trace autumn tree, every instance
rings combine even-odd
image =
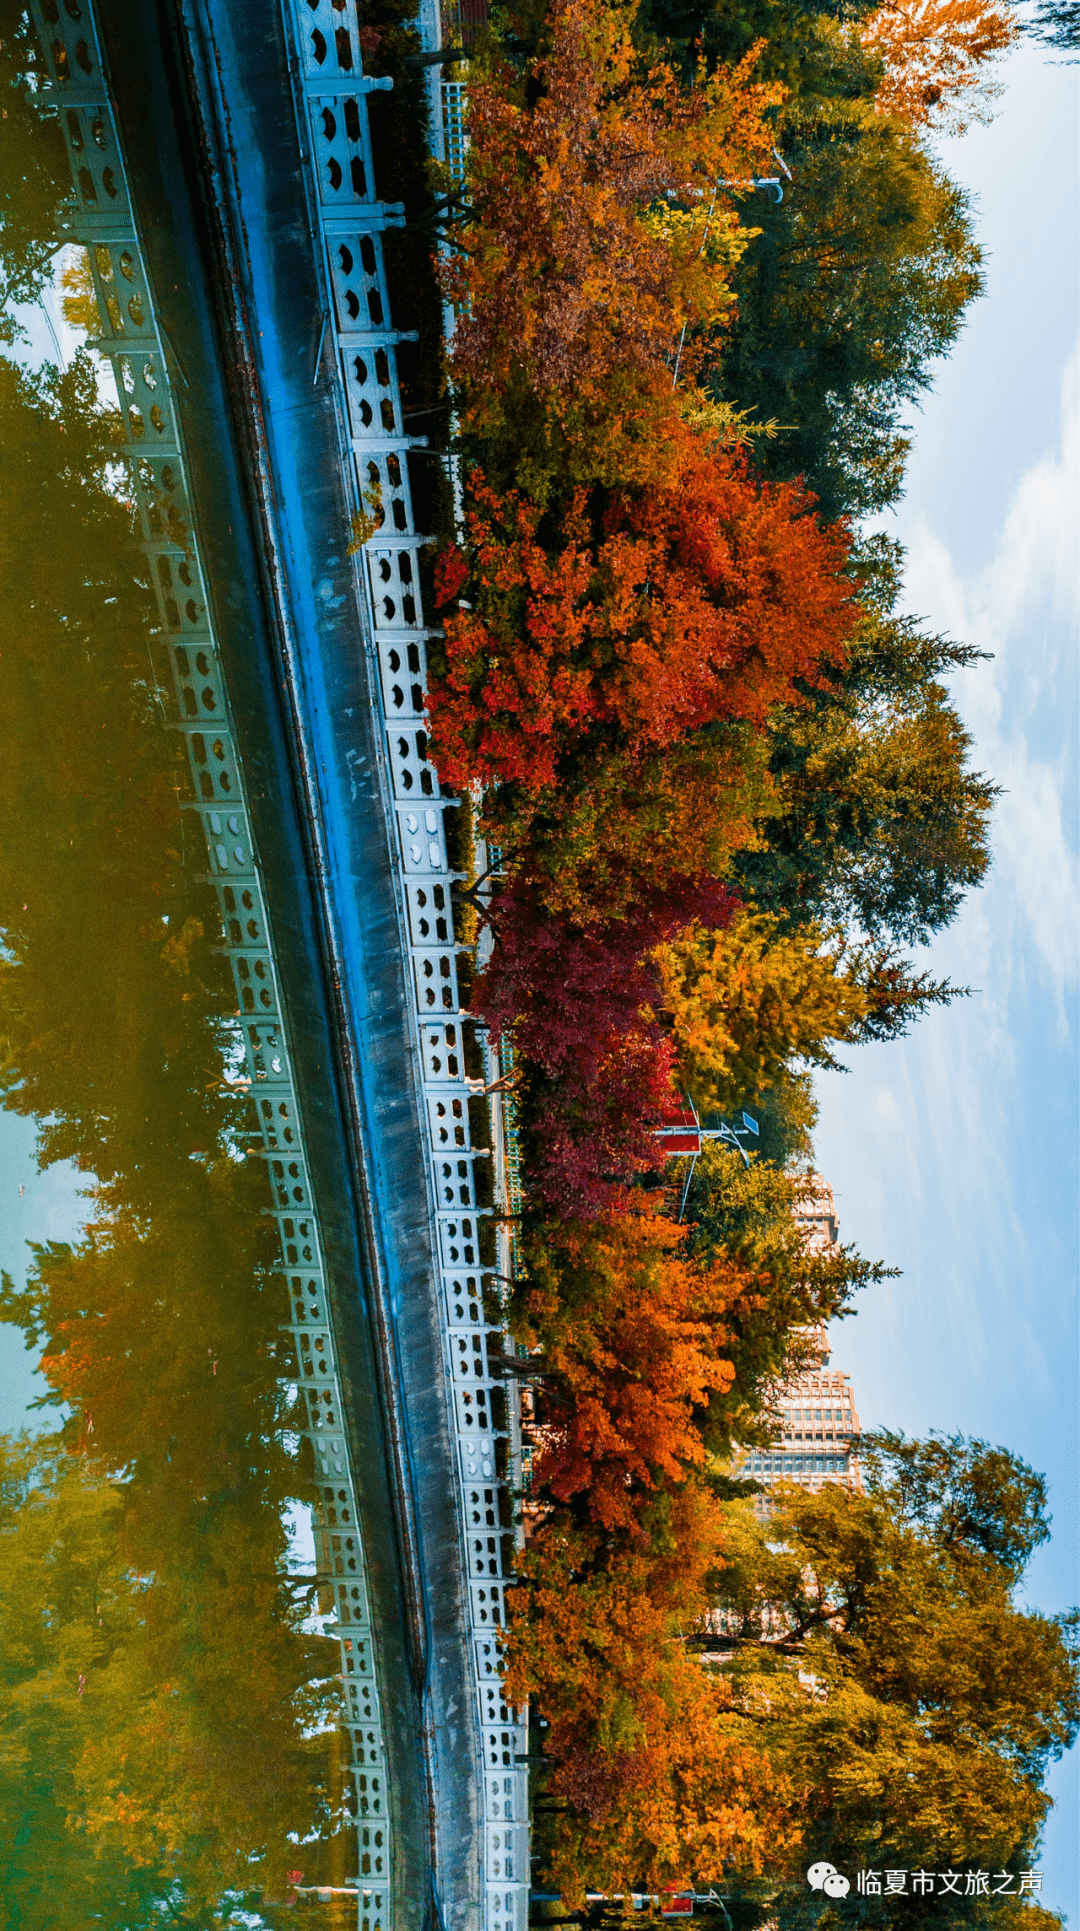
[[[521,1136],[522,1170],[530,1194],[547,1209],[564,1218],[616,1211],[625,1199],[628,1182],[657,1170],[664,1158],[655,1130],[673,1103],[671,1048],[654,1022],[646,1019],[624,1031],[612,1033],[603,1044],[594,1077],[546,1078],[534,1068],[525,1069],[519,1088],[524,1114]]]
[[[703,1887],[718,1879],[732,1856],[750,1868],[799,1837],[791,1800],[800,1780],[777,1775],[730,1718],[727,1685],[702,1669],[682,1637],[705,1613],[708,1578],[721,1558],[724,1521],[709,1494],[691,1484],[656,1493],[635,1537],[607,1535],[595,1525],[573,1525],[559,1512],[542,1524],[522,1562],[523,1585],[514,1591],[505,1649],[508,1696],[531,1697],[547,1719],[545,1803],[556,1811],[548,1820],[550,1881],[570,1906],[583,1904],[586,1889],[618,1894],[699,1879]]]
[[[703,60],[707,68],[736,65],[758,46],[755,75],[782,88],[784,97],[776,128],[783,137],[785,121],[794,114],[872,102],[881,67],[860,45],[859,24],[875,10],[875,0],[847,0],[843,6],[804,0],[743,0],[738,10],[719,0],[644,0],[634,28],[642,47],[657,51],[674,65],[688,84]]]
[[[949,1003],[955,989],[916,973],[891,950],[851,943],[810,924],[786,931],[772,915],[746,910],[720,933],[693,928],[657,949],[663,1003],[672,1025],[679,1077],[701,1108],[724,1113],[739,1099],[767,1088],[793,1061],[835,1066],[833,1047],[837,1042],[897,1036],[928,1003]]]
[[[428,701],[432,755],[447,784],[511,783],[534,795],[553,785],[564,764],[612,746],[644,751],[669,746],[714,720],[743,719],[761,726],[774,704],[795,698],[799,683],[814,683],[843,658],[852,613],[844,533],[821,528],[798,489],[760,485],[737,457],[689,437],[679,487],[610,499],[597,525],[580,493],[563,517],[554,549],[540,545],[537,512],[518,495],[501,499],[474,473],[468,517],[471,607],[449,611],[445,619],[445,667]],[[449,559],[443,574],[444,597],[465,578]]]
[[[508,785],[486,794],[483,821],[488,836],[516,856],[539,900],[550,914],[587,926],[623,920],[640,925],[645,909],[691,868],[715,892],[721,882],[739,870],[745,854],[767,849],[761,827],[783,807],[769,767],[769,738],[743,722],[709,726],[677,744],[647,752],[620,750],[575,760],[556,788],[537,803]]]
[[[818,1492],[782,1490],[767,1525],[733,1504],[727,1566],[718,1573],[717,1599],[732,1660],[725,1673],[733,1698],[778,1769],[800,1766],[806,1776],[807,1841],[842,1868],[965,1865],[1016,1867],[1030,1858],[1049,1804],[1041,1786],[1047,1764],[1071,1744],[1078,1724],[1074,1618],[1050,1618],[1016,1607],[1013,1593],[1032,1550],[1047,1534],[1044,1484],[1014,1456],[981,1443],[934,1437],[920,1444],[885,1435],[869,1446],[866,1494],[827,1484]],[[772,1906],[805,1893],[804,1877],[778,1863]]]
[[[965,200],[918,139],[925,115],[949,115],[964,101],[963,85],[988,77],[1011,11],[996,0],[943,0],[889,10],[862,1],[821,7],[798,0],[746,0],[737,10],[718,0],[699,8],[683,0],[646,0],[637,24],[642,44],[675,63],[687,82],[702,60],[710,67],[737,62],[761,39],[757,73],[785,89],[776,120],[776,144],[787,168],[782,202],[759,194],[742,198],[741,214],[758,232],[731,272],[738,302],[730,326],[717,341],[721,372],[702,371],[710,392],[776,432],[755,444],[757,459],[770,476],[800,476],[815,493],[826,516],[868,513],[896,499],[906,458],[905,412],[929,382],[932,362],[952,347],[967,305],[981,288],[980,261]],[[908,73],[906,109],[915,125],[877,111],[887,97],[898,107]]]
[[[748,1169],[729,1148],[709,1142],[697,1159],[681,1221],[664,1210],[671,1196],[662,1190],[628,1192],[606,1214],[586,1220],[528,1219],[519,1245],[520,1278],[508,1307],[515,1333],[536,1355],[549,1414],[535,1481],[563,1503],[580,1495],[582,1512],[604,1522],[631,1521],[659,1474],[670,1484],[688,1470],[706,1468],[709,1481],[734,1444],[771,1440],[776,1389],[816,1358],[807,1330],[849,1312],[856,1292],[891,1272],[847,1247],[817,1252],[796,1214],[813,1181],[754,1160]],[[675,1166],[676,1187],[682,1192],[684,1161]]]
[[[819,1114],[811,1069],[805,1067],[784,1067],[769,1087],[758,1093],[741,1095],[736,1105],[740,1111],[745,1107],[755,1119],[759,1130],[754,1142],[755,1156],[783,1173],[813,1165],[813,1133]],[[709,1114],[703,1116],[703,1124],[716,1129],[722,1116]]]
[[[471,80],[468,100],[470,212],[462,250],[450,262],[448,281],[459,311],[451,363],[464,428],[487,444],[486,466],[501,483],[515,481],[541,502],[559,471],[614,483],[655,479],[677,411],[669,369],[683,325],[716,327],[730,308],[729,269],[743,246],[723,183],[752,174],[770,145],[762,114],[779,96],[752,79],[753,54],[737,70],[698,76],[695,86],[680,89],[664,62],[642,63],[631,44],[631,12],[568,0],[553,12],[543,52],[519,76],[507,62]],[[501,473],[498,446],[509,441],[509,476]]]
[[[1034,1551],[1050,1539],[1047,1479],[1009,1451],[977,1439],[934,1432],[922,1439],[905,1437],[902,1431],[880,1430],[864,1439],[860,1452],[866,1488],[871,1495],[883,1499],[905,1525],[955,1556],[990,1561],[1018,1583]]]
[[[970,123],[990,120],[992,102],[1003,91],[993,66],[1019,38],[1022,30],[1018,13],[1006,0],[889,0],[861,24],[862,44],[884,63],[884,75],[875,95],[876,110],[914,127],[930,125],[961,134]]]
[[[680,1077],[700,1107],[723,1114],[741,1095],[762,1090],[793,1059],[833,1064],[831,1045],[853,1033],[865,1016],[868,995],[844,970],[843,950],[823,948],[823,934],[811,928],[786,935],[769,915],[745,912],[725,934],[693,930],[658,951],[663,1003],[672,1017]]]
[[[484,915],[497,943],[473,989],[473,1003],[496,1042],[511,1037],[523,1056],[554,1078],[593,1081],[612,1035],[636,1028],[648,1003],[656,1000],[659,979],[649,957],[654,948],[708,910],[719,923],[732,914],[731,896],[723,885],[709,878],[671,877],[667,889],[641,907],[638,921],[622,919],[583,926],[546,910],[540,893],[521,875],[510,880],[491,898]]]
[[[729,1314],[759,1292],[759,1282],[728,1255],[687,1255],[683,1229],[663,1216],[647,1197],[639,1197],[631,1210],[586,1223],[549,1225],[531,1235],[524,1250],[528,1281],[515,1302],[519,1331],[540,1348],[547,1417],[543,1445],[533,1469],[536,1489],[563,1503],[580,1494],[583,1514],[607,1528],[635,1530],[639,1511],[661,1479],[671,1487],[705,1459],[694,1411],[707,1406],[711,1391],[727,1391],[735,1373],[727,1354]]]
[[[671,1102],[672,1049],[655,1016],[659,981],[649,955],[654,946],[698,916],[730,917],[731,895],[714,879],[671,876],[665,889],[644,896],[634,916],[585,925],[547,909],[534,882],[518,875],[493,896],[485,914],[497,944],[471,992],[472,1008],[482,1016],[493,1040],[512,1039],[524,1070],[522,1093],[529,1099],[523,1145],[526,1174],[541,1199],[562,1213],[575,1214],[601,1209],[633,1174],[656,1167],[660,1157],[653,1129]]]

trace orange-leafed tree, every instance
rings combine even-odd
[[[863,25],[861,36],[865,49],[884,60],[884,75],[874,100],[877,110],[916,127],[932,125],[958,134],[971,123],[990,119],[990,103],[1002,92],[994,64],[1019,39],[1022,29],[1018,14],[1007,0],[888,0]]]
[[[638,1531],[641,1512],[660,1482],[677,1486],[706,1457],[694,1410],[704,1411],[713,1391],[726,1392],[734,1378],[726,1319],[754,1297],[757,1284],[747,1270],[724,1255],[701,1262],[681,1252],[686,1230],[665,1217],[639,1194],[628,1212],[610,1213],[590,1223],[548,1227],[531,1244],[528,1287],[523,1302],[525,1332],[540,1344],[549,1399],[545,1437],[534,1468],[537,1488],[562,1503],[581,1496],[584,1513],[607,1529]]]
[[[432,755],[447,784],[510,783],[537,794],[566,776],[567,761],[613,748],[647,751],[672,745],[708,723],[739,718],[760,726],[776,703],[799,701],[799,682],[814,683],[843,660],[856,609],[845,572],[847,532],[819,525],[798,485],[761,483],[740,457],[686,431],[680,485],[635,495],[615,493],[599,517],[578,491],[563,518],[555,546],[540,543],[537,511],[515,492],[500,497],[474,472],[468,528],[471,608],[449,608],[464,582],[461,558],[447,558],[442,577],[445,606],[445,669],[428,701]]]
[[[744,1870],[758,1868],[766,1846],[780,1851],[797,1839],[791,1778],[776,1774],[758,1751],[748,1725],[732,1711],[727,1684],[689,1649],[684,1638],[701,1626],[709,1599],[707,1580],[723,1563],[724,1522],[715,1499],[694,1482],[656,1493],[638,1537],[610,1537],[594,1525],[572,1526],[565,1512],[555,1512],[539,1529],[522,1564],[526,1585],[515,1592],[505,1649],[508,1695],[521,1702],[529,1695],[546,1718],[545,1753],[551,1760],[545,1796],[561,1808],[551,1819],[550,1877],[569,1905],[580,1906],[588,1889],[620,1894],[698,1879],[704,1886],[722,1876],[725,1857],[735,1856]]]
[[[459,315],[451,362],[466,428],[484,430],[521,386],[544,398],[558,416],[581,423],[598,405],[613,445],[613,418],[643,411],[653,429],[673,412],[671,368],[682,327],[721,323],[732,304],[729,270],[745,245],[724,186],[762,170],[772,140],[762,116],[783,91],[751,80],[756,48],[737,68],[701,75],[688,89],[665,63],[644,64],[631,42],[632,9],[564,0],[551,21],[549,50],[520,77],[504,64],[469,88],[471,218],[462,250],[446,270]]]

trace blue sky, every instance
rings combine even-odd
[[[975,741],[975,762],[1006,789],[997,807],[990,879],[920,961],[976,990],[970,1000],[927,1016],[907,1040],[848,1054],[849,1071],[819,1080],[818,1165],[835,1187],[843,1238],[903,1269],[903,1278],[865,1296],[859,1315],[833,1328],[833,1365],[851,1373],[864,1424],[974,1433],[1011,1447],[1050,1477],[1055,1536],[1028,1573],[1026,1600],[1051,1613],[1077,1600],[1077,1233],[1078,1024],[1077,742],[1078,480],[1080,473],[1077,134],[1080,69],[1053,66],[1029,48],[1011,59],[995,123],[941,146],[948,170],[974,193],[989,286],[915,422],[905,501],[886,524],[908,547],[907,606],[937,629],[996,653],[993,663],[956,677],[952,690]],[[1044,1900],[1077,1922],[1076,1751],[1053,1779],[1058,1803],[1043,1858]]]
[[[27,1242],[72,1239],[86,1210],[78,1191],[87,1179],[66,1162],[39,1173],[34,1156],[36,1123],[0,1111],[0,1266],[21,1286],[25,1280],[28,1257]],[[43,1381],[34,1373],[34,1358],[25,1352],[21,1332],[0,1326],[0,1430],[13,1430],[35,1420],[26,1414],[26,1405],[46,1392]]]

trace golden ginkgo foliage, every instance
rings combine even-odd
[[[1003,0],[889,0],[866,21],[862,35],[864,46],[883,60],[885,72],[874,103],[879,111],[915,126],[931,125],[952,133],[961,133],[968,124],[991,119],[991,103],[1002,91],[995,64],[1020,36],[1021,26],[1015,10]]]

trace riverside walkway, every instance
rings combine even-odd
[[[297,1379],[321,1497],[315,1535],[321,1576],[334,1595],[356,1807],[360,1926],[370,1931],[434,1924],[507,1931],[528,1919],[526,1727],[501,1701],[497,1646],[515,1543],[511,1497],[519,1484],[516,1403],[490,1364],[506,1343],[484,1315],[477,1163],[494,1158],[496,1203],[506,1199],[505,1128],[495,1101],[493,1150],[471,1144],[465,1027],[458,994],[444,797],[424,750],[425,620],[405,435],[381,234],[401,213],[377,200],[367,96],[356,15],[342,0],[288,0],[260,11],[219,0],[181,0],[156,10],[132,0],[34,0],[32,11],[72,169],[71,242],[85,249],[102,326],[95,347],[111,368],[125,428],[127,477],[160,616],[157,673],[187,747],[192,791],[183,808],[200,823],[236,991],[242,1070],[257,1111],[290,1303]],[[377,501],[383,521],[355,557],[348,555],[349,527]],[[480,1041],[488,1081],[499,1069]]]

